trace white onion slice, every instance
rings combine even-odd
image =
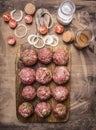
[[[31,35],[29,35],[27,39],[27,40],[30,45],[33,45],[37,43],[38,41],[39,40],[37,35],[33,34]],[[35,40],[34,42],[35,38],[37,38],[36,42]],[[32,42],[31,40],[32,38]]]
[[[40,36],[37,35],[37,38],[41,39],[43,41],[42,44],[43,45],[38,46],[37,44],[38,42],[34,44],[34,48],[35,47],[39,49],[44,47],[45,45],[44,39]]]
[[[45,24],[49,30],[51,27],[52,29],[53,23],[53,19],[51,14],[47,12],[44,12],[44,14],[46,14],[50,16],[51,21],[51,25],[50,26],[46,25],[46,23]]]
[[[10,12],[11,18],[16,20],[18,22],[22,20],[23,16],[23,12],[24,11],[20,10],[20,17],[18,19],[14,18],[14,14],[16,11],[16,9],[15,9]]]
[[[27,29],[26,25],[22,24],[19,24],[15,30],[14,32],[16,37],[21,38],[25,37],[27,33],[28,30]],[[17,34],[17,29],[20,27],[24,27],[25,31],[24,34],[20,35]]]
[[[42,48],[46,45],[49,45],[54,47],[57,46],[58,42],[59,44],[59,38],[55,35],[48,35],[43,38],[44,37],[42,37],[38,35],[32,34],[28,36],[27,40],[30,45],[32,45],[37,48]],[[38,45],[38,42],[40,38],[42,41],[42,45]],[[54,44],[54,39],[56,41]],[[36,40],[35,41],[35,39],[36,39]]]
[[[50,45],[54,47],[58,45],[59,42],[59,38],[55,35],[50,35],[52,36],[54,40],[56,40],[55,45],[53,40],[53,43]]]
[[[53,41],[53,37],[50,35],[48,35],[44,37],[44,41],[46,45],[51,45]]]

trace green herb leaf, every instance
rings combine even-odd
[[[26,103],[25,106],[25,108],[27,108],[31,106],[31,104],[30,103]]]
[[[64,109],[61,107],[60,106],[59,111],[62,111]]]
[[[47,71],[46,76],[50,76],[50,72],[48,72]]]
[[[65,69],[64,71],[63,71],[65,75],[66,73]]]

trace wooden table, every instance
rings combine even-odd
[[[38,123],[28,124],[24,124],[18,121],[16,117],[15,86],[15,59],[18,46],[26,40],[26,38],[21,39],[17,39],[17,43],[15,47],[11,47],[7,45],[6,40],[6,39],[8,35],[13,33],[13,30],[10,30],[7,25],[3,22],[1,18],[0,19],[0,72],[0,130],[5,130],[5,128],[9,130],[13,129],[20,130],[30,129],[35,130],[39,129],[40,130],[50,129],[51,130],[60,130],[58,129],[65,130],[96,130],[96,37],[89,47],[80,51],[73,46],[73,44],[69,45],[71,49],[71,85],[70,114],[70,118],[68,122],[64,123],[46,123],[42,124]],[[96,1],[88,0],[74,0],[74,1],[76,5],[76,12],[73,20],[71,25],[70,25],[72,29],[79,28],[77,29],[83,28],[87,26],[91,28],[94,32],[95,36],[96,34]],[[49,9],[49,10],[54,17],[56,17],[58,7],[63,0],[47,0],[49,1],[41,0],[23,0],[1,0],[0,3],[0,16],[2,16],[2,13],[6,11],[7,10],[13,10],[14,8],[19,9],[23,9],[26,3],[32,1],[37,7],[38,8],[43,7]]]

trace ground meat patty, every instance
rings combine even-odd
[[[70,73],[67,67],[63,66],[60,66],[56,67],[53,73],[53,78],[54,82],[60,85],[60,84],[64,84],[65,83],[69,80],[70,76]]]
[[[58,101],[65,101],[63,100],[67,99],[69,93],[67,88],[66,88],[62,86],[57,86],[53,91],[53,97]]]
[[[51,94],[50,88],[46,86],[40,86],[37,90],[37,97],[41,100],[48,100],[46,99],[50,98]]]
[[[32,100],[36,97],[36,93],[35,88],[34,88],[31,86],[25,86],[22,91],[22,94],[23,98],[30,100]]]
[[[44,49],[40,49],[38,53],[38,58],[41,63],[46,64],[50,63],[52,60],[52,51],[51,50],[47,48],[42,48]]]
[[[54,109],[54,113],[55,117],[64,118],[66,114],[66,106],[64,106],[64,105],[60,103],[56,105]]]
[[[36,106],[35,111],[38,116],[44,118],[42,117],[46,117],[50,114],[51,110],[50,104],[45,102],[40,102],[42,103],[38,103]]]
[[[37,56],[35,51],[31,49],[26,49],[21,52],[21,57],[20,58],[24,65],[29,66],[34,65],[35,64],[37,60]]]
[[[66,65],[68,62],[69,57],[68,54],[68,50],[65,48],[61,49],[59,49],[54,53],[53,58],[53,62],[57,65]]]
[[[29,117],[33,112],[33,105],[32,107],[31,103],[26,102],[22,103],[18,108],[18,111],[21,116],[24,117]]]
[[[28,84],[28,85],[33,83],[35,80],[35,75],[36,77],[35,72],[33,69],[25,67],[26,68],[24,68],[19,72],[19,76],[20,78],[24,84]]]
[[[36,74],[36,79],[39,83],[43,84],[47,84],[48,83],[52,80],[52,74],[50,69],[43,67],[41,67],[37,69]]]

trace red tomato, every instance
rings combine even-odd
[[[25,23],[30,24],[31,24],[33,20],[31,15],[26,15],[25,18]]]
[[[16,28],[17,24],[16,20],[12,19],[10,19],[9,23],[9,27],[13,29]]]
[[[9,36],[7,40],[9,41],[7,41],[9,45],[15,45],[16,44],[16,40],[14,36]]]
[[[55,28],[55,32],[58,34],[62,34],[64,31],[64,27],[61,25],[56,25]]]
[[[11,18],[10,14],[8,13],[10,12],[5,12],[2,17],[3,21],[8,22],[9,22],[9,21]]]
[[[41,25],[43,26],[40,26],[39,30],[40,34],[44,35],[48,33],[48,29],[45,25]]]

